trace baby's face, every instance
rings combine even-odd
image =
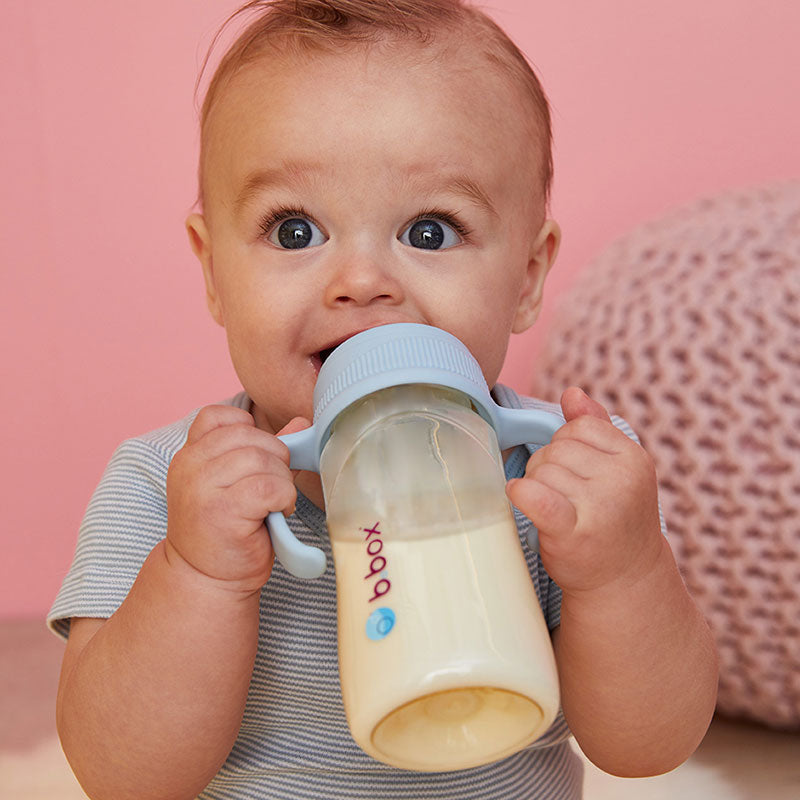
[[[275,433],[295,415],[312,416],[312,392],[320,366],[330,349],[356,332],[385,323],[411,322],[435,325],[459,337],[475,355],[491,387],[499,374],[511,332],[526,329],[536,316],[542,283],[558,244],[558,227],[544,219],[544,200],[526,116],[520,112],[520,97],[481,60],[454,52],[434,60],[414,46],[406,44],[332,54],[313,54],[289,61],[264,58],[237,75],[211,111],[205,166],[205,217],[193,215],[188,222],[193,244],[204,266],[210,311],[226,331],[234,365],[253,402],[257,424]]]

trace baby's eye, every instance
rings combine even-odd
[[[401,233],[399,239],[402,243],[416,248],[432,250],[445,249],[461,243],[462,239],[454,226],[439,219],[424,217],[416,220]]]
[[[297,216],[290,216],[274,223],[268,227],[268,238],[270,242],[284,249],[299,249],[321,245],[327,240],[325,235],[315,224],[305,217]]]

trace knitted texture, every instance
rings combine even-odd
[[[629,421],[656,462],[661,499],[671,543],[685,581],[715,634],[721,660],[718,711],[782,728],[800,728],[800,183],[792,182],[708,198],[637,229],[605,251],[562,297],[557,322],[548,330],[533,394],[556,401],[564,387],[575,383]]]

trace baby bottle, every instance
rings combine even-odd
[[[549,636],[524,557],[505,487],[501,450],[523,442],[547,442],[563,420],[546,412],[503,409],[493,402],[477,362],[458,339],[429,325],[397,324],[373,328],[346,341],[335,350],[322,367],[315,392],[314,426],[283,438],[291,450],[291,467],[320,471],[336,575],[340,680],[347,721],[355,742],[372,757],[398,767],[422,771],[442,771],[468,768],[500,759],[527,746],[546,731],[557,713],[559,701],[556,669]],[[316,577],[325,570],[325,554],[294,539],[281,514],[271,514],[267,520],[277,558],[298,577]]]

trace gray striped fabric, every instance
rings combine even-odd
[[[300,581],[287,574],[277,562],[261,596],[261,617],[258,653],[240,734],[225,765],[199,797],[206,800],[358,798],[457,799],[471,798],[565,800],[581,797],[582,767],[568,743],[569,731],[561,714],[546,735],[529,748],[496,764],[450,773],[417,773],[395,769],[372,760],[354,744],[347,729],[338,680],[335,579],[323,512],[301,495],[289,524],[300,540],[323,547],[328,558],[328,570],[315,582]],[[93,497],[82,524],[74,560],[47,619],[53,632],[68,637],[70,617],[110,617],[124,600],[146,556],[166,532],[166,473],[172,456],[182,446],[196,412],[180,422],[123,443],[114,454]],[[559,624],[561,595],[536,556],[525,549],[533,582],[550,630]],[[494,393],[499,404],[511,407],[535,407],[558,411],[557,407],[517,395],[511,390],[498,385]],[[505,466],[508,477],[522,476],[531,447],[516,449]],[[530,521],[516,510],[517,525],[524,543]],[[227,403],[248,409],[250,400],[242,392]],[[614,420],[628,434],[633,435],[626,423]]]

